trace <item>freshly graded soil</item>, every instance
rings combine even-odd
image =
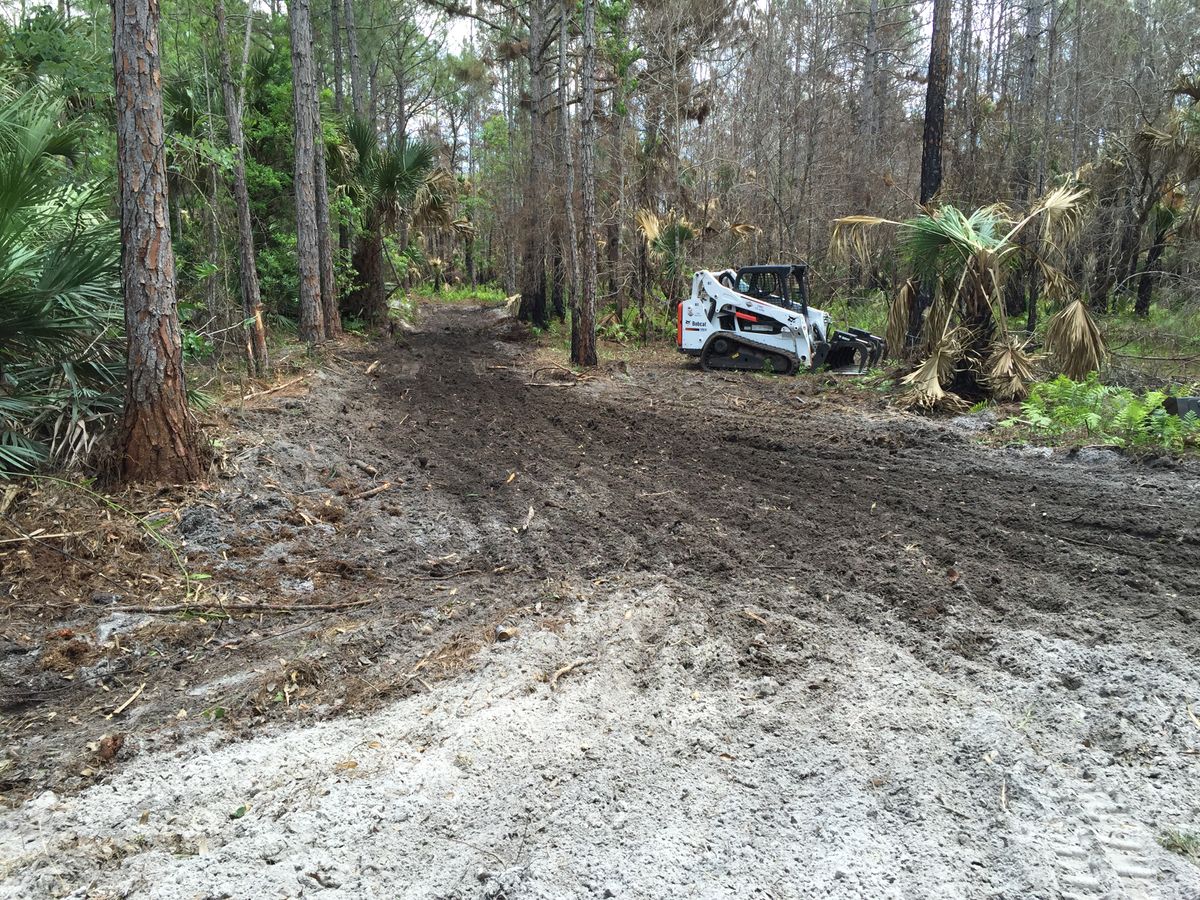
[[[1200,871],[1187,838],[1200,839],[1200,602],[1195,569],[1200,536],[1200,478],[1194,465],[980,446],[972,422],[935,421],[887,409],[869,388],[817,379],[705,374],[676,356],[653,352],[580,378],[554,364],[495,309],[430,306],[419,329],[392,343],[349,348],[296,389],[258,397],[226,413],[223,474],[207,489],[151,499],[172,509],[189,568],[206,573],[203,615],[145,612],[172,599],[130,572],[70,569],[70,583],[42,577],[48,620],[12,604],[0,652],[7,764],[0,774],[12,806],[0,823],[0,897],[809,898],[1200,898]],[[25,604],[40,598],[27,569],[49,551],[40,545],[0,558]],[[143,552],[146,571],[172,572],[152,542]]]

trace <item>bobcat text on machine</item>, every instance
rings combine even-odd
[[[886,349],[883,339],[860,329],[830,332],[831,315],[808,305],[807,265],[757,265],[715,272],[700,270],[694,275],[690,297],[678,306],[678,345],[681,352],[699,357],[702,368],[766,371],[791,375],[803,368],[811,370],[826,368],[838,374],[862,374],[881,360]]]

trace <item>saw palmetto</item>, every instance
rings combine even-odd
[[[1078,380],[1100,369],[1107,357],[1107,351],[1103,337],[1086,304],[1080,299],[1076,299],[1053,316],[1048,325],[1046,333],[1046,346],[1057,367],[1070,378]]]
[[[1073,183],[1054,188],[1036,202],[1024,216],[1017,217],[1003,204],[986,205],[968,213],[950,204],[923,211],[918,217],[902,222],[864,215],[841,218],[835,222],[831,247],[834,253],[867,256],[867,232],[881,226],[892,226],[900,232],[900,251],[917,277],[904,286],[889,312],[888,344],[907,336],[916,283],[923,283],[933,293],[933,305],[926,314],[917,348],[925,354],[915,370],[903,381],[909,387],[911,404],[922,408],[956,405],[943,390],[959,369],[974,370],[977,383],[1003,400],[1021,396],[1032,375],[1032,363],[1022,344],[1010,334],[1003,301],[1004,286],[1011,271],[1029,259],[1038,267],[1051,294],[1065,298],[1070,289],[1069,279],[1053,261],[1079,230],[1087,191]],[[1023,240],[1025,230],[1035,226],[1040,230],[1038,240]]]

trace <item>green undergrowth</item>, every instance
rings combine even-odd
[[[410,292],[413,296],[425,299],[451,303],[503,303],[507,298],[502,289],[495,285],[442,285],[439,290],[429,283],[423,283],[412,288]]]
[[[598,317],[598,325],[597,334],[600,339],[623,343],[636,343],[659,340],[674,340],[676,332],[676,324],[667,309],[657,305],[640,310],[637,306],[631,304],[620,310],[614,306],[610,306],[601,311]]]
[[[877,291],[864,296],[852,297],[837,297],[822,301],[814,300],[814,304],[831,315],[833,328],[843,330],[850,328],[858,328],[880,336],[885,334],[890,300],[881,292]]]
[[[1200,303],[1178,303],[1172,306],[1153,306],[1145,319],[1125,312],[1100,319],[1111,352],[1113,364],[1122,368],[1157,374],[1161,377],[1200,378]]]
[[[1021,404],[1021,414],[1000,423],[1002,427],[1012,429],[1020,436],[1035,437],[1066,445],[1100,445],[1131,450],[1163,450],[1176,452],[1200,450],[1200,419],[1193,412],[1181,417],[1168,412],[1165,405],[1169,392],[1158,390],[1139,393],[1126,388],[1105,384],[1094,374],[1081,382],[1063,376],[1034,385],[1028,398]],[[1189,390],[1178,390],[1178,395],[1188,395]]]
[[[1159,837],[1159,844],[1169,851],[1180,855],[1200,866],[1200,835],[1183,831],[1166,831]]]

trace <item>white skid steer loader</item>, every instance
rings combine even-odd
[[[830,332],[831,315],[808,305],[807,269],[806,265],[757,265],[714,272],[701,270],[694,274],[691,296],[678,307],[678,345],[681,352],[698,357],[705,370],[728,369],[793,374],[802,368],[812,371],[825,368],[836,374],[864,374],[882,359],[886,350],[883,339],[860,329]]]

